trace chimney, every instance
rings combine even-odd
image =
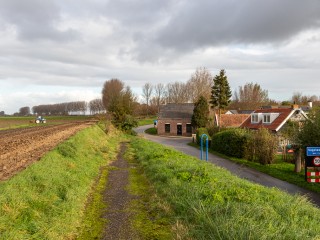
[[[292,106],[292,109],[299,109],[299,105],[294,103]]]

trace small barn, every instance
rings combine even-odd
[[[191,120],[193,113],[194,107],[194,103],[168,103],[168,104],[160,106],[160,111],[159,111],[157,127],[158,131],[158,135],[184,136],[191,136],[193,132],[193,129],[191,125]]]

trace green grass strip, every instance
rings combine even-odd
[[[291,183],[314,192],[320,193],[320,185],[316,183],[310,183],[306,182],[305,177],[304,169],[299,173],[294,172],[294,164],[286,162],[281,159],[281,155],[277,155],[276,162],[268,165],[262,165],[259,163],[233,157],[229,157],[223,154],[213,151],[209,148],[209,152],[223,158],[228,159],[239,164],[252,168],[284,181]],[[189,143],[189,145],[198,148],[200,147],[195,143]]]
[[[93,184],[98,177],[101,166],[107,165],[108,161],[116,156],[118,145],[117,138],[111,134],[107,135],[97,126],[93,126],[80,132],[65,142],[61,144],[54,150],[45,155],[41,160],[33,164],[19,174],[9,180],[0,183],[0,239],[71,239],[76,238],[83,227],[82,219],[84,215],[85,205]]]
[[[134,150],[129,143],[125,156],[130,165],[129,174],[129,181],[128,190],[130,194],[134,196],[130,202],[127,211],[133,214],[131,221],[132,229],[139,234],[139,239],[146,239],[150,240],[154,239],[161,240],[165,240],[172,239],[172,234],[171,227],[172,221],[171,217],[172,212],[168,208],[166,203],[162,201],[162,199],[158,197],[152,186],[146,177],[141,168],[137,163],[134,154]]]
[[[169,203],[175,215],[177,226],[181,226],[178,235],[181,239],[265,239],[320,239],[320,210],[308,202],[306,198],[299,196],[292,196],[274,188],[270,189],[239,178],[224,169],[178,152],[172,149],[140,138],[136,138],[131,144],[135,151],[136,158],[143,168],[146,175],[153,185],[159,196]]]
[[[153,135],[157,135],[157,128],[149,128],[144,131],[147,133]]]
[[[154,120],[158,119],[157,118],[157,116],[151,116],[147,118],[137,119],[138,121],[138,126],[148,125],[150,124],[154,124]]]

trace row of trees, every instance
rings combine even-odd
[[[176,103],[197,102],[202,95],[208,102],[212,100],[212,89],[216,77],[212,76],[208,69],[203,67],[197,69],[186,83],[180,82],[176,82],[165,85],[161,83],[154,85],[147,83],[142,87],[142,95],[148,108],[147,112],[153,114],[157,112],[161,104],[169,103]],[[260,85],[256,83],[247,83],[243,86],[239,86],[237,91],[235,89],[233,96],[228,105],[230,109],[255,109],[263,105],[279,104],[276,101],[269,99],[267,90],[262,89]],[[223,69],[223,73],[220,72],[220,77],[222,73],[225,76],[225,72]],[[233,94],[229,93],[230,97]]]
[[[132,92],[130,88],[124,86],[124,82],[121,83],[123,88],[130,90],[133,100],[130,107],[133,114],[138,115],[149,114],[154,115],[159,112],[159,107],[161,104],[172,103],[182,103],[191,102],[196,103],[202,95],[208,102],[212,101],[212,88],[214,84],[214,78],[208,69],[204,67],[200,67],[193,73],[187,82],[177,82],[165,84],[161,83],[154,85],[147,83],[142,87],[142,96],[144,100],[144,104],[138,103],[138,99]],[[293,94],[292,99],[281,103],[269,99],[267,90],[262,89],[259,84],[251,82],[239,87],[233,92],[233,97],[225,108],[229,109],[244,110],[253,110],[258,108],[263,105],[275,105],[280,104],[285,105],[289,105],[293,103],[300,104],[306,104],[310,101],[312,101],[314,105],[320,105],[320,98],[314,95],[310,96],[303,95],[302,93],[297,92]],[[76,112],[81,113],[88,111],[92,114],[100,113],[106,110],[102,102],[102,99],[95,99],[87,103],[82,101],[66,103],[52,104],[34,106],[32,109],[32,113],[62,115]],[[31,114],[31,110],[29,107],[21,107],[16,115],[22,115],[22,116]],[[112,85],[109,89],[113,89]]]
[[[61,115],[80,114],[84,114],[89,110],[91,114],[101,113],[105,111],[105,109],[102,103],[102,99],[94,99],[88,103],[84,101],[79,101],[69,102],[54,104],[47,104],[35,106],[32,107],[32,112],[33,114],[44,115]],[[18,113],[14,114],[16,115],[21,116],[26,116],[31,115],[31,111],[30,107],[26,106],[20,108]]]
[[[169,103],[179,103],[194,102],[198,100],[200,96],[204,96],[206,99],[210,99],[211,89],[213,82],[213,78],[210,72],[205,68],[199,68],[191,75],[190,79],[186,83],[177,81],[173,83],[169,83],[165,85],[161,83],[154,85],[147,83],[143,86],[142,91],[142,95],[145,101],[147,108],[147,113],[153,114],[157,112],[161,104]]]
[[[158,111],[160,104],[167,102],[179,103],[182,102],[193,102],[200,99],[207,101],[207,98],[210,98],[210,103],[220,111],[230,103],[231,92],[225,71],[221,70],[219,75],[216,76],[212,79],[211,75],[205,68],[198,69],[191,79],[184,86],[194,86],[188,90],[180,83],[168,84],[165,88],[163,84],[158,84],[154,87],[148,83],[145,84],[143,90],[143,95],[146,101],[147,111],[147,115],[149,112],[149,103],[156,103],[156,108]],[[102,102],[107,112],[115,125],[122,129],[128,130],[135,124],[131,116],[137,112],[137,108],[142,106],[137,101],[137,97],[132,92],[130,87],[125,85],[120,79],[112,79],[105,82],[102,91]],[[203,109],[199,110],[199,114],[203,114]],[[193,121],[198,121],[198,116]],[[155,90],[155,94],[153,96],[153,90]],[[208,107],[205,108],[208,112]]]
[[[142,95],[147,106],[148,111],[146,112],[153,114],[159,110],[159,105],[167,103],[181,103],[192,102],[194,103],[199,100],[199,97],[202,96],[207,99],[208,103],[211,99],[211,92],[214,82],[214,78],[208,69],[201,67],[194,72],[186,83],[182,82],[178,82],[170,83],[165,85],[161,83],[154,85],[147,83],[142,87]],[[299,92],[294,92],[291,99],[279,102],[269,98],[268,90],[263,89],[258,83],[249,82],[242,86],[238,86],[238,89],[235,89],[232,95],[232,98],[227,108],[229,109],[242,110],[253,110],[265,105],[290,105],[294,103],[301,105],[306,105],[310,100],[314,106],[320,105],[320,98],[315,95],[304,95]]]
[[[84,101],[77,101],[75,102],[70,102],[54,104],[42,105],[40,105],[32,107],[32,112],[41,115],[67,115],[73,113],[81,113],[85,114],[85,113],[87,109],[87,103]]]

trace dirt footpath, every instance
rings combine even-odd
[[[110,166],[115,168],[110,170],[107,180],[108,184],[104,193],[104,200],[107,204],[107,211],[104,217],[107,219],[107,224],[104,231],[103,238],[101,239],[108,240],[135,239],[139,239],[138,234],[131,228],[130,219],[132,213],[127,210],[128,205],[133,198],[134,200],[134,196],[130,195],[127,189],[129,182],[129,170],[130,166],[127,161],[123,157],[126,148],[126,144],[122,142],[120,151],[118,154],[117,158]]]
[[[60,143],[66,140],[79,131],[93,124],[90,122],[76,122],[74,123],[70,123],[52,126],[45,126],[21,129],[7,130],[0,131],[0,181],[8,179],[34,162],[38,160],[47,152],[51,150]]]

